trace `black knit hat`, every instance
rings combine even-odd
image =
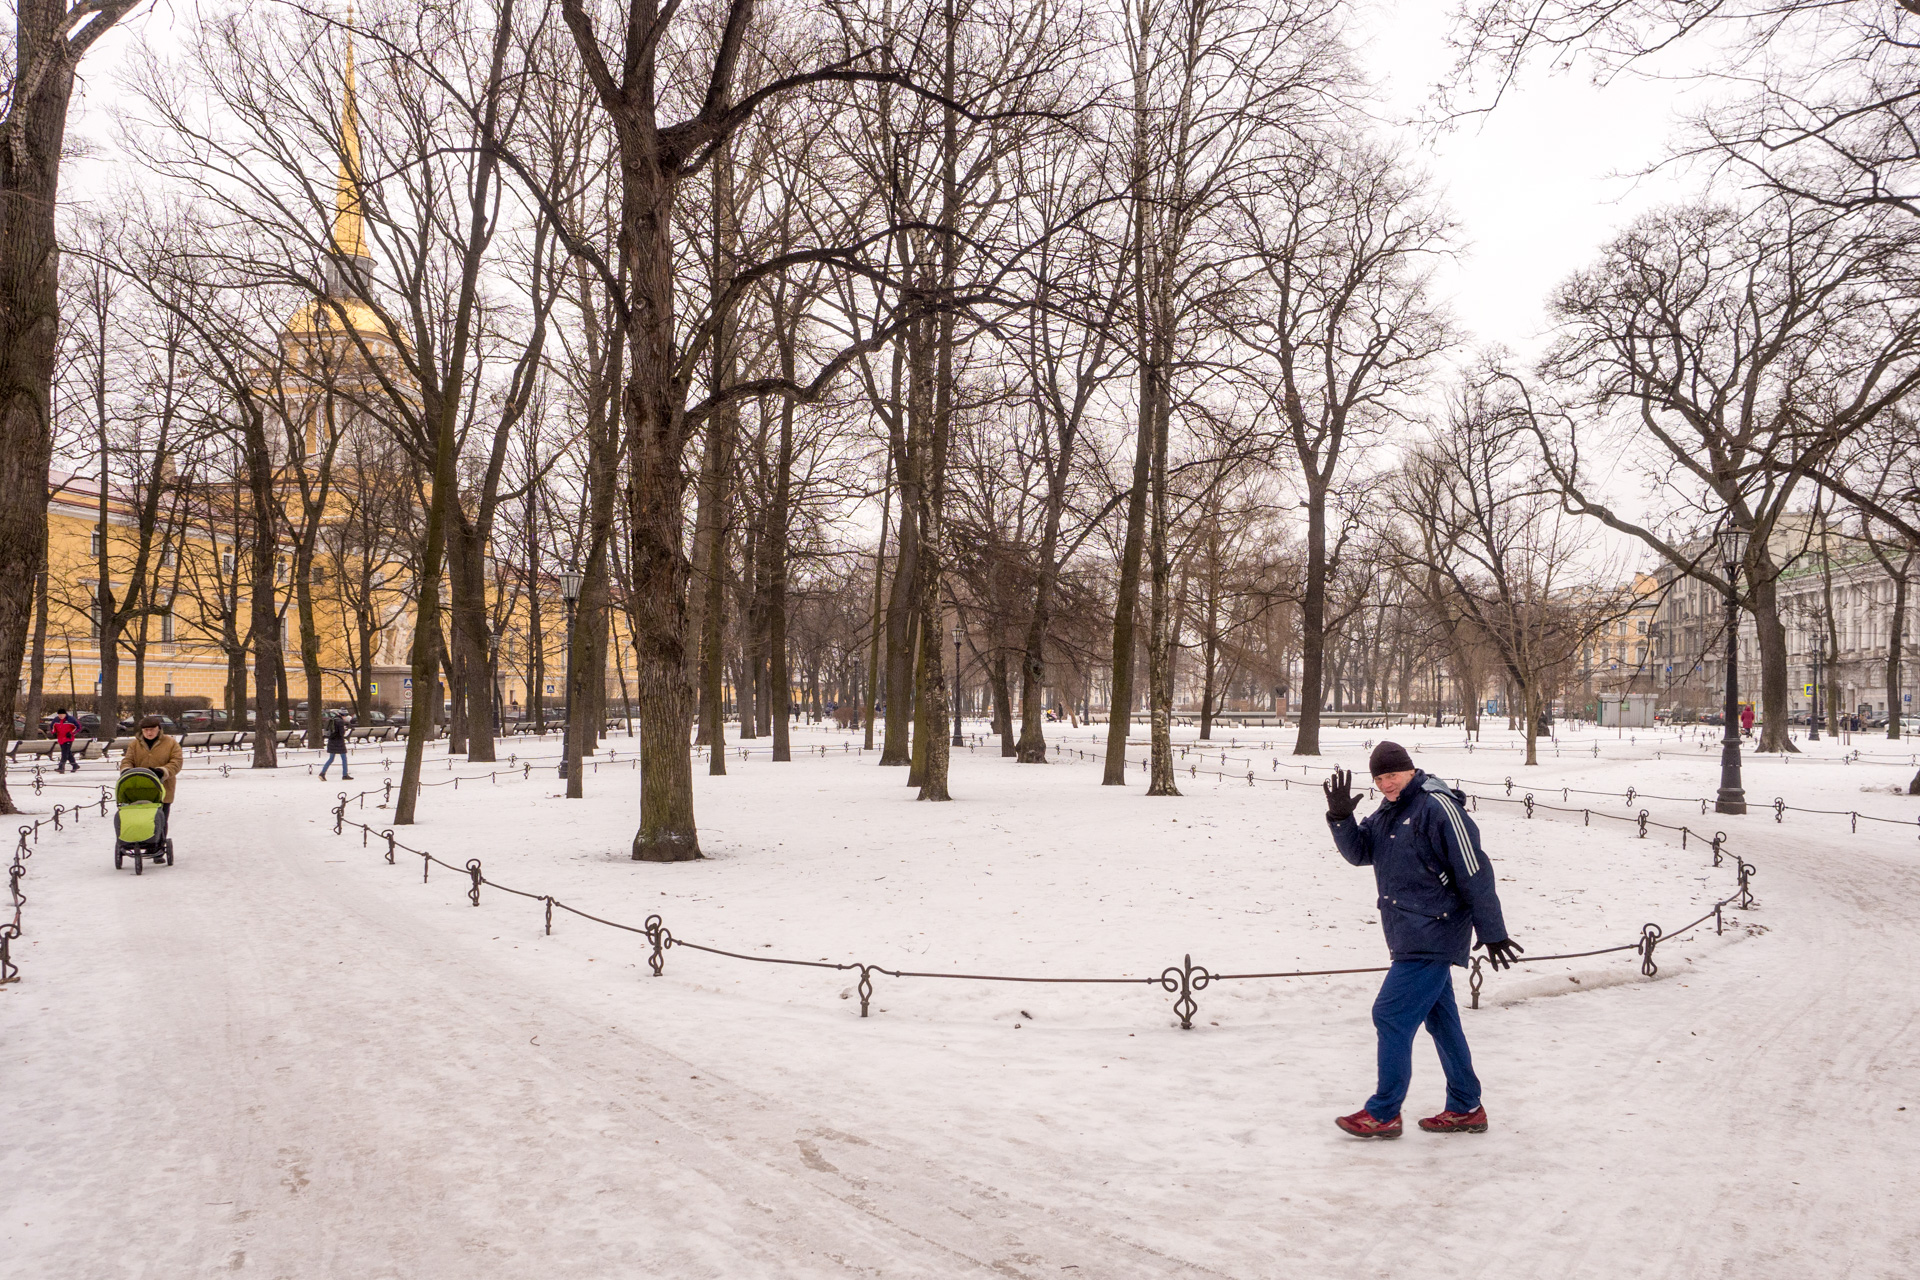
[[[1390,741],[1382,741],[1374,747],[1369,760],[1369,773],[1375,777],[1399,771],[1413,771],[1415,767],[1408,752],[1400,744]]]

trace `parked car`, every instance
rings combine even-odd
[[[184,731],[204,731],[213,727],[214,722],[212,711],[205,709],[189,709],[183,711],[179,722]]]
[[[172,735],[179,733],[180,729],[178,725],[171,717],[162,714],[158,716],[163,732]],[[131,734],[135,732],[138,722],[134,718],[128,717],[120,720],[118,726],[119,731],[126,734]]]

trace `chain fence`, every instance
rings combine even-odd
[[[667,953],[675,948],[750,963],[859,974],[856,987],[862,1019],[871,1015],[875,976],[899,980],[965,981],[1045,985],[1154,986],[1173,996],[1172,1010],[1182,1029],[1191,1029],[1198,1010],[1197,995],[1217,982],[1280,980],[1386,972],[1387,966],[1259,972],[1214,972],[1185,953],[1178,965],[1166,965],[1157,976],[1075,977],[999,974],[894,968],[869,960],[811,960],[749,953],[676,935],[660,914],[649,914],[639,925],[585,910],[551,894],[504,884],[485,875],[483,860],[475,857],[458,864],[400,840],[391,827],[376,826],[348,816],[348,807],[357,803],[362,812],[370,796],[391,797],[391,783],[354,794],[339,792],[332,812],[335,836],[355,830],[361,834],[363,848],[375,848],[389,865],[397,865],[400,855],[420,858],[423,883],[428,883],[433,866],[466,878],[469,905],[479,908],[484,887],[543,905],[543,933],[551,935],[556,911],[646,939],[646,961],[652,977],[664,976]],[[1725,832],[1715,832],[1709,840],[1715,867],[1731,862],[1735,876],[1734,890],[1692,921],[1673,929],[1646,922],[1637,938],[1611,947],[1517,958],[1514,968],[1626,952],[1638,954],[1643,977],[1657,977],[1656,947],[1673,942],[1711,919],[1717,936],[1724,933],[1726,910],[1748,911],[1759,907],[1750,890],[1756,867],[1728,849]],[[1487,958],[1472,956],[1469,968],[1469,1008],[1479,1009]],[[1688,835],[1709,839],[1682,827],[1683,849]],[[1648,825],[1643,811],[1640,820],[1642,838]]]

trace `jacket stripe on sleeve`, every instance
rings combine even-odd
[[[1472,839],[1465,824],[1464,815],[1451,797],[1436,791],[1431,793],[1451,822],[1459,844],[1466,869],[1470,876],[1478,874],[1479,866]]]

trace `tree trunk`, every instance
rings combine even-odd
[[[898,462],[900,505],[895,569],[888,601],[886,625],[886,687],[885,734],[880,764],[884,766],[910,765],[912,754],[909,733],[917,668],[914,659],[914,620],[918,570],[917,510],[919,498],[918,465],[908,456]]]
[[[441,642],[439,596],[446,555],[449,512],[455,486],[455,433],[449,415],[430,404],[422,417],[434,426],[434,464],[426,515],[425,539],[420,558],[420,575],[414,585],[416,608],[410,658],[410,672],[413,685],[407,742],[400,789],[395,808],[394,825],[412,825],[415,816],[424,751],[439,715],[438,673]]]
[[[1748,600],[1756,624],[1756,644],[1761,666],[1761,739],[1756,749],[1762,753],[1799,752],[1789,735],[1789,678],[1786,630],[1778,615],[1774,566],[1763,548],[1750,552],[1753,574]]]
[[[1300,716],[1293,755],[1320,755],[1321,710],[1325,697],[1324,679],[1327,557],[1326,496],[1324,489],[1311,485],[1308,500],[1307,556],[1301,614],[1301,665]]]
[[[493,701],[488,656],[490,627],[488,615],[484,533],[466,513],[459,494],[454,494],[448,513],[447,565],[450,588],[450,628],[455,670],[451,693],[456,708],[464,709],[467,759],[473,762],[497,761],[492,714]]]
[[[59,325],[59,245],[56,227],[59,171],[69,102],[79,56],[63,33],[69,7],[59,0],[23,0],[16,5],[9,73],[16,94],[24,82],[16,73],[25,67],[46,69],[28,94],[8,100],[8,145],[0,146],[0,546],[6,549],[0,560],[0,748],[10,737],[34,597],[34,580],[47,558],[48,473],[51,457],[51,399]],[[117,6],[92,19],[80,37],[90,42],[125,10]],[[0,749],[0,814],[18,813],[6,784],[6,753]]]
[[[45,565],[43,544],[43,564],[35,580],[34,619],[29,661],[29,675],[27,700],[24,718],[27,734],[36,734],[43,714],[45,664],[49,606],[48,597],[48,573]],[[0,743],[4,743],[5,735],[0,733]]]
[[[630,619],[639,660],[637,682],[641,743],[641,815],[631,848],[635,860],[669,862],[701,857],[693,803],[690,741],[695,695],[686,649],[687,595],[692,570],[684,545],[686,420],[674,335],[674,189],[657,156],[645,155],[630,126],[622,142],[622,248],[627,259],[632,301],[628,333],[630,375],[623,398],[628,474],[626,500],[630,547]]]
[[[883,594],[893,473],[893,457],[889,449],[882,492],[882,521],[879,540],[875,555],[868,665],[862,710],[864,729],[863,749],[872,749],[874,745],[874,720],[878,702],[884,622]]]
[[[790,761],[790,705],[791,687],[787,630],[787,544],[793,456],[792,434],[794,405],[790,399],[782,403],[775,463],[774,491],[767,538],[770,683],[773,748],[773,761]],[[782,376],[791,381],[795,376],[792,341],[781,342]]]
[[[1180,794],[1174,778],[1170,737],[1173,685],[1173,654],[1178,621],[1171,597],[1171,567],[1168,551],[1169,524],[1167,474],[1171,408],[1166,377],[1171,366],[1170,353],[1162,349],[1154,377],[1149,378],[1153,404],[1152,510],[1149,532],[1150,605],[1149,648],[1150,774],[1148,792],[1149,796],[1176,796]],[[1164,335],[1156,335],[1156,342],[1165,342]]]
[[[279,682],[280,616],[275,598],[274,569],[278,539],[274,467],[258,405],[242,405],[241,410],[245,431],[244,446],[253,538],[250,550],[249,640],[255,671],[256,719],[252,763],[254,768],[276,768],[278,747],[276,697]]]
[[[1115,607],[1112,649],[1112,673],[1109,722],[1102,785],[1126,785],[1126,749],[1134,700],[1135,624],[1139,594],[1140,566],[1145,539],[1146,506],[1153,455],[1153,433],[1148,410],[1143,405],[1140,418]]]
[[[989,681],[993,703],[994,730],[1000,737],[1002,757],[1018,757],[1018,749],[1012,725],[1007,653],[1002,649],[997,649],[987,665]]]
[[[300,653],[306,690],[308,747],[317,750],[324,746],[323,711],[323,678],[315,613],[310,586],[311,546],[296,550],[294,564],[290,567],[299,632]]]

